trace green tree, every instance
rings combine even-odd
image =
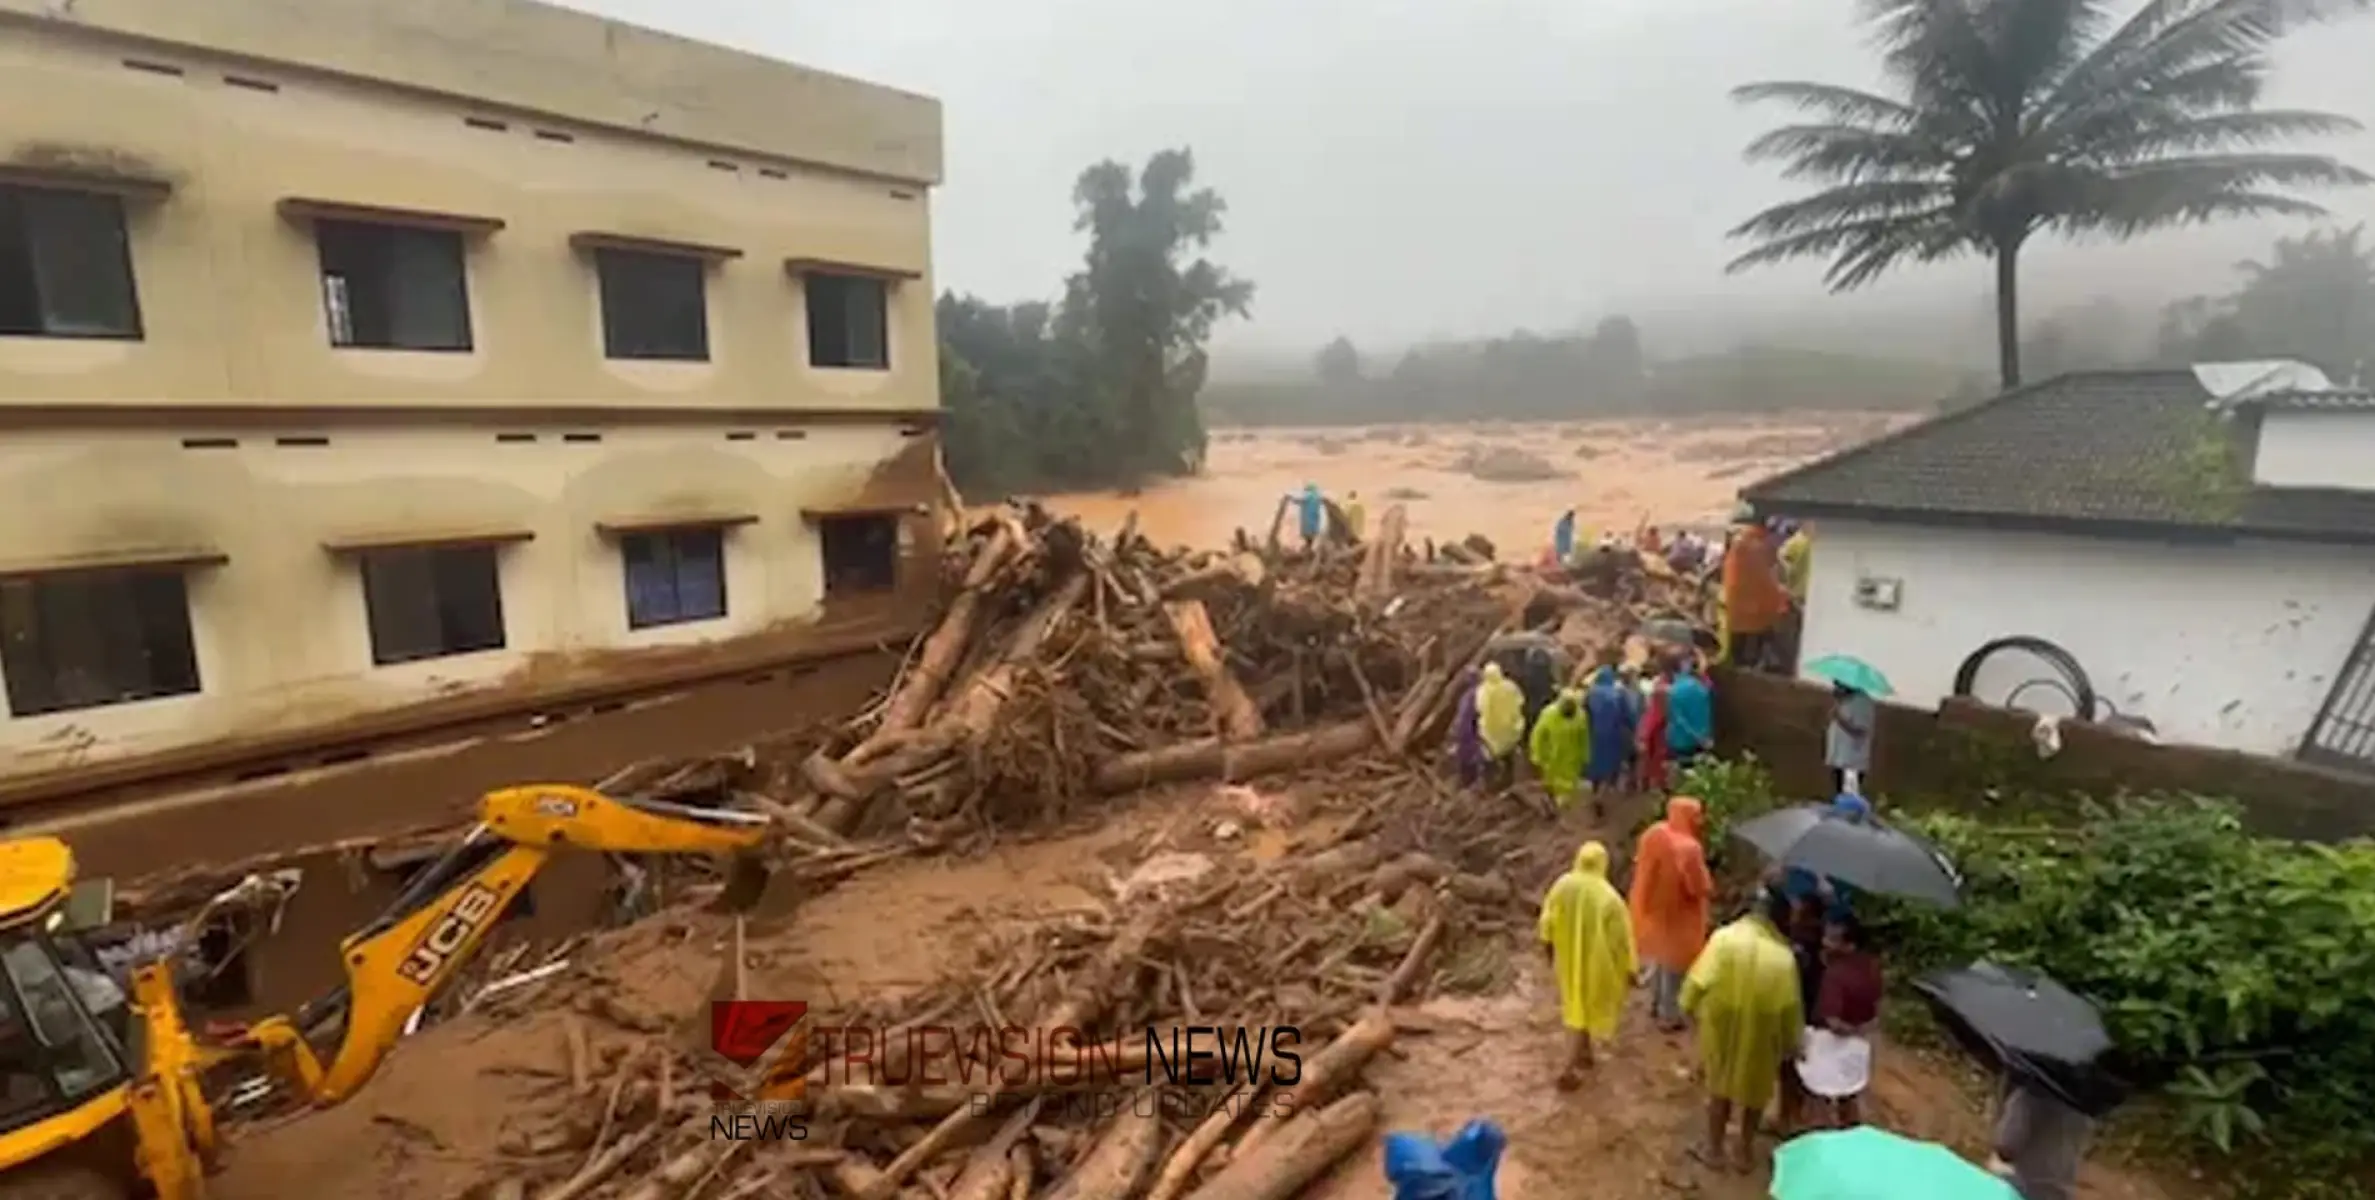
[[[1361,359],[1358,350],[1348,338],[1339,336],[1322,348],[1315,357],[1315,370],[1323,385],[1333,388],[1344,389],[1356,386],[1363,380]]]
[[[2260,149],[2296,138],[2355,130],[2356,122],[2327,113],[2258,109],[2274,41],[2304,23],[2367,6],[2367,0],[2152,0],[2113,26],[2114,0],[1864,0],[1892,95],[1812,82],[1766,82],[1735,89],[1737,100],[1791,104],[1809,117],[1765,134],[1747,148],[1751,160],[1782,162],[1785,177],[1827,185],[1810,196],[1765,209],[1731,231],[1757,244],[1730,264],[1733,271],[1797,258],[1826,258],[1832,290],[1858,288],[1899,265],[1978,253],[1993,259],[2000,381],[2008,388],[2021,381],[2018,262],[2025,243],[2040,233],[2123,238],[2169,226],[2235,216],[2323,214],[2282,189],[2363,184],[2371,177],[2330,157]]]
[[[1134,177],[1127,165],[1107,159],[1081,173],[1074,190],[1077,229],[1091,235],[1085,267],[1069,279],[1057,333],[1088,350],[1089,387],[1114,397],[1117,421],[1110,459],[1124,476],[1192,473],[1201,463],[1206,438],[1195,402],[1207,375],[1206,344],[1214,325],[1225,316],[1248,314],[1254,286],[1199,255],[1222,230],[1226,204],[1216,191],[1194,186],[1194,162],[1189,150],[1158,151]]]
[[[2361,377],[2369,357],[2375,354],[2375,247],[2363,243],[2363,225],[2345,229],[2325,229],[2277,241],[2266,259],[2237,264],[2244,281],[2234,293],[2219,299],[2181,301],[2163,310],[2160,342],[2163,356],[2193,361],[2244,358],[2294,358],[2313,363],[2338,380]]]

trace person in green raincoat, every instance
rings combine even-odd
[[[1561,1091],[1576,1089],[1595,1062],[1594,1041],[1606,1041],[1615,1035],[1636,964],[1629,910],[1624,899],[1608,881],[1609,855],[1603,843],[1591,840],[1579,848],[1571,871],[1557,879],[1542,900],[1537,932],[1557,977],[1562,1023],[1572,1036],[1571,1056],[1557,1084]]]
[[[1529,757],[1555,804],[1563,811],[1574,804],[1589,755],[1589,725],[1578,689],[1564,688],[1554,703],[1545,707],[1535,721],[1528,745]]]
[[[1476,706],[1478,728],[1489,763],[1488,776],[1496,786],[1506,786],[1511,778],[1514,754],[1526,734],[1523,691],[1515,682],[1507,678],[1498,663],[1486,663],[1476,690]]]

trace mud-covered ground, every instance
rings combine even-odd
[[[1744,1200],[1765,1196],[1766,1178],[1709,1174],[1683,1154],[1700,1112],[1685,1039],[1657,1034],[1638,1010],[1584,1092],[1563,1095],[1553,1088],[1562,1045],[1548,979],[1532,945],[1506,945],[1511,982],[1493,995],[1440,997],[1411,1010],[1401,1039],[1369,1067],[1366,1084],[1385,1101],[1384,1128],[1450,1132],[1472,1116],[1492,1117],[1511,1134],[1500,1193],[1513,1198],[1589,1195],[1598,1200],[1647,1200],[1675,1196]],[[1294,840],[1291,832],[1263,831],[1223,842],[1211,836],[1213,791],[1198,786],[1141,798],[1092,828],[1032,841],[1005,841],[982,857],[899,860],[865,872],[814,898],[779,927],[751,931],[751,993],[831,1005],[919,989],[995,932],[1087,907],[1157,848],[1277,860]],[[410,1039],[363,1094],[343,1107],[240,1131],[211,1194],[219,1200],[270,1200],[303,1193],[361,1199],[460,1196],[521,1153],[518,1116],[568,1074],[564,1018],[546,1011],[500,1025],[469,1017]],[[693,1022],[718,975],[724,925],[713,919],[665,915],[620,934],[633,967],[598,1004],[644,1022]],[[1968,1064],[1884,1047],[1872,1113],[1884,1125],[1979,1154],[1986,1131]],[[2143,1173],[2102,1161],[2090,1165],[2082,1194],[2095,1200],[2162,1200],[2177,1195]],[[1374,1150],[1352,1156],[1315,1193],[1331,1200],[1382,1200],[1387,1194]],[[1541,833],[1562,846],[1598,833],[1584,808]],[[1629,828],[1640,803],[1613,806],[1609,828]],[[1302,818],[1313,825],[1341,819],[1338,810],[1313,805]]]

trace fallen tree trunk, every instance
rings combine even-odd
[[[1241,1154],[1190,1196],[1190,1200],[1289,1200],[1368,1140],[1381,1112],[1377,1096],[1365,1091],[1352,1094],[1320,1111],[1300,1113],[1284,1121],[1284,1130],[1257,1152]]]
[[[1004,1200],[1013,1183],[1016,1165],[1008,1152],[1027,1131],[1039,1112],[1039,1104],[1034,1101],[1013,1115],[989,1141],[975,1151],[955,1182],[947,1192],[948,1200]]]
[[[1228,666],[1204,603],[1191,599],[1167,603],[1162,607],[1177,637],[1187,663],[1203,683],[1221,738],[1242,741],[1260,738],[1266,729],[1260,712]]]
[[[850,1116],[878,1120],[914,1120],[942,1118],[965,1109],[986,1090],[1014,1098],[1114,1086],[1120,1074],[1142,1072],[1149,1061],[1146,1040],[1142,1037],[1084,1047],[1081,1059],[1089,1065],[1086,1073],[1079,1079],[1055,1078],[1051,1071],[1034,1072],[1021,1083],[1008,1083],[996,1064],[981,1064],[978,1080],[968,1071],[951,1084],[848,1084],[822,1087],[819,1072],[810,1072],[811,1092],[820,1115]]]
[[[1001,521],[971,565],[957,595],[952,599],[946,612],[922,644],[910,672],[886,702],[874,732],[846,757],[861,763],[869,756],[869,746],[885,736],[919,726],[945,688],[952,673],[963,657],[986,606],[985,596],[1009,560],[1025,549],[1010,517]]]
[[[1092,577],[1085,572],[1074,575],[1023,623],[992,664],[975,675],[949,703],[944,713],[934,723],[934,729],[948,729],[952,743],[978,738],[994,728],[998,713],[1014,689],[1014,678],[1024,664],[1035,657],[1047,637],[1084,595]]]
[[[1137,1093],[1101,1135],[1077,1167],[1050,1193],[1047,1200],[1126,1200],[1135,1194],[1159,1148],[1163,1129],[1157,1097],[1152,1091]]]
[[[1098,766],[1092,785],[1101,793],[1116,794],[1164,783],[1211,778],[1234,782],[1306,766],[1336,761],[1359,754],[1374,744],[1376,734],[1365,719],[1296,734],[1278,735],[1250,743],[1234,744],[1217,739],[1206,739],[1117,756]]]
[[[1167,923],[1171,914],[1167,910],[1140,917],[1111,942],[1077,984],[1077,990],[1039,1023],[1043,1029],[1086,1028],[1111,1005],[1113,991],[1134,977],[1149,938]],[[885,1200],[897,1192],[918,1169],[962,1138],[978,1119],[975,1106],[969,1104],[949,1114],[887,1165],[858,1200]],[[992,1102],[1006,1092],[1002,1080],[993,1080],[985,1092]]]
[[[1365,1015],[1305,1063],[1299,1082],[1277,1095],[1274,1107],[1290,1116],[1255,1124],[1240,1140],[1229,1158],[1231,1166],[1259,1153],[1267,1141],[1292,1127],[1292,1118],[1308,1114],[1358,1077],[1368,1061],[1393,1041],[1397,1031],[1392,1017],[1382,1010]]]

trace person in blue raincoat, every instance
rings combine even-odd
[[[1590,748],[1587,779],[1594,794],[1611,790],[1620,782],[1635,735],[1639,711],[1635,697],[1620,685],[1617,670],[1604,665],[1597,672],[1585,697],[1585,707],[1589,722]]]
[[[1576,538],[1577,517],[1574,510],[1570,509],[1563,512],[1554,524],[1552,544],[1553,558],[1557,564],[1564,565],[1570,562],[1573,556]]]
[[[1299,532],[1306,550],[1314,545],[1322,535],[1327,519],[1323,494],[1314,483],[1306,483],[1296,498]]]

